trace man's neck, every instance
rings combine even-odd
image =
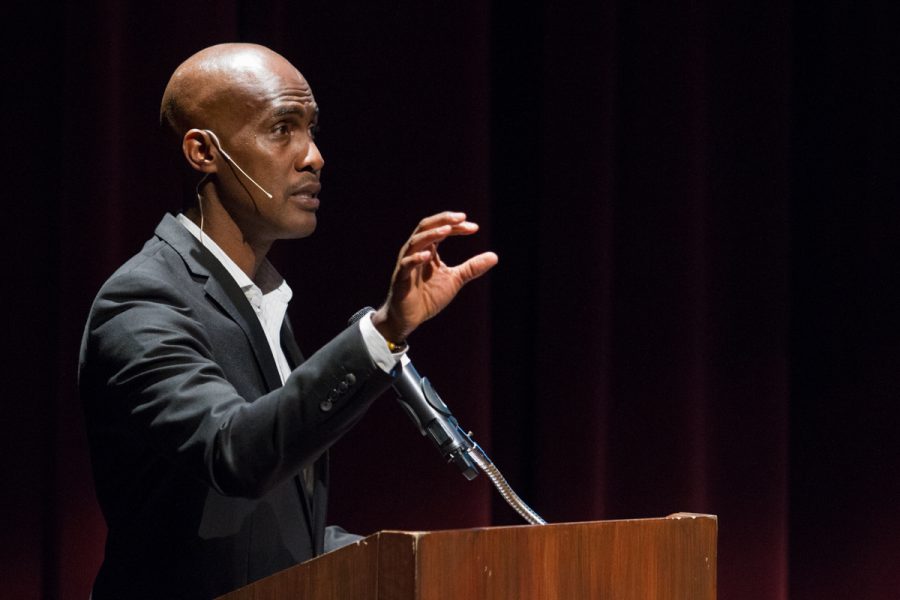
[[[257,274],[271,246],[271,242],[263,243],[256,243],[248,239],[244,233],[237,224],[218,202],[204,199],[202,215],[198,205],[186,210],[185,215],[201,228],[203,235],[208,235],[251,280],[256,281]]]

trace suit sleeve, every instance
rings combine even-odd
[[[393,378],[379,369],[369,356],[358,327],[350,326],[291,373],[283,387],[254,399],[241,396],[214,358],[209,334],[177,287],[161,280],[127,275],[111,280],[98,297],[87,325],[81,358],[80,385],[92,426],[97,434],[122,432],[141,440],[157,454],[194,473],[224,495],[258,497],[317,458],[359,420],[374,399],[389,386]]]

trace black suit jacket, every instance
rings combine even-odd
[[[243,293],[221,264],[174,218],[167,214],[141,252],[116,271],[102,287],[92,307],[83,338],[79,369],[79,388],[84,406],[98,498],[108,526],[105,557],[94,587],[94,600],[113,598],[212,598],[322,552],[327,483],[326,451],[392,382],[371,360],[357,326],[351,326],[304,362],[286,319],[281,343],[295,368],[283,387],[259,320]],[[297,475],[305,468],[315,474],[312,489]]]

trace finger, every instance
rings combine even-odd
[[[462,221],[449,223],[443,223],[432,228],[443,228],[450,227],[450,235],[466,235],[474,233],[479,230],[479,224],[465,220]],[[417,233],[424,232],[428,230],[428,229],[417,228]]]
[[[409,239],[406,252],[416,252],[432,244],[438,244],[448,237],[453,236],[470,235],[475,233],[480,229],[476,223],[466,221],[453,225],[446,224],[435,228],[415,233]]]
[[[448,237],[453,232],[453,227],[449,225],[443,225],[435,228],[413,234],[408,241],[405,253],[418,252],[428,247],[439,243]]]
[[[432,215],[421,220],[417,226],[415,231],[422,231],[426,229],[430,229],[441,225],[448,224],[454,225],[465,221],[466,217],[465,213],[461,212],[445,211],[444,212]]]
[[[483,275],[496,265],[500,258],[493,252],[485,252],[469,259],[455,268],[461,279],[464,284]]]
[[[409,278],[413,269],[426,263],[431,259],[433,252],[430,250],[426,250],[417,252],[404,257],[398,262],[395,279],[399,281],[403,281]]]
[[[462,222],[451,226],[452,228],[450,235],[470,235],[476,233],[479,229],[479,225],[476,223],[468,221],[464,221]]]

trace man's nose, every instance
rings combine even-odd
[[[305,151],[303,150],[299,153],[295,167],[298,171],[311,170],[317,173],[321,171],[324,166],[324,159],[317,146],[314,140],[309,140],[306,146]]]

